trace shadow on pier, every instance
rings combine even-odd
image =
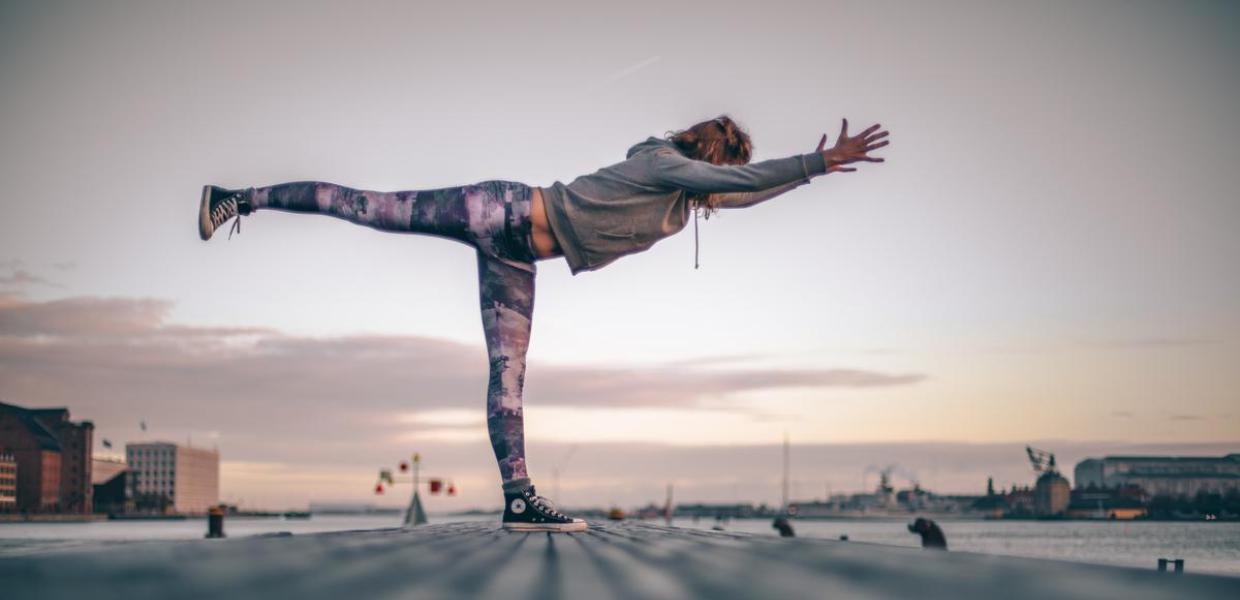
[[[1155,571],[955,552],[933,552],[860,543],[700,531],[629,522],[594,525],[578,534],[510,533],[491,523],[444,524],[405,530],[394,529],[216,540],[139,542],[74,548],[0,559],[0,580],[4,598],[336,598],[409,597],[444,598],[578,598],[594,600],[644,598],[1002,598],[1006,600],[1059,598],[1240,598],[1240,578],[1162,573]]]

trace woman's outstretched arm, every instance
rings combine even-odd
[[[806,179],[799,180],[776,186],[753,192],[737,192],[715,193],[711,194],[711,205],[718,208],[745,208],[765,201],[810,182]]]
[[[722,166],[687,157],[672,149],[657,149],[650,158],[650,176],[653,184],[682,189],[694,193],[755,192],[797,181],[807,182],[814,176],[826,173],[827,167],[824,157],[818,153],[810,153],[767,160],[745,165]]]
[[[825,173],[840,172],[851,172],[857,169],[842,165],[862,160],[872,162],[883,162],[883,159],[865,156],[867,152],[887,145],[888,141],[876,141],[888,135],[887,131],[875,132],[880,125],[876,124],[859,135],[851,138],[847,136],[847,122],[845,118],[842,126],[841,135],[832,149],[824,149],[828,137],[824,133],[815,151],[823,157],[826,167]],[[810,182],[806,178],[752,192],[728,192],[711,194],[712,205],[718,208],[745,208],[768,200]]]
[[[867,152],[887,145],[888,141],[877,141],[889,134],[885,131],[878,131],[879,125],[875,124],[858,135],[851,137],[847,135],[847,120],[844,119],[840,135],[832,149],[825,149],[827,135],[823,135],[815,152],[762,161],[745,165],[715,165],[705,161],[692,159],[670,149],[656,151],[651,158],[651,175],[653,183],[681,188],[694,193],[715,193],[744,192],[761,194],[734,197],[733,202],[745,202],[747,206],[789,190],[788,184],[808,183],[812,177],[832,172],[852,172],[855,168],[842,166],[860,161],[883,162],[882,158],[868,157]]]

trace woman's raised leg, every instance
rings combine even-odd
[[[322,181],[300,181],[255,188],[227,189],[216,186],[204,186],[199,215],[199,229],[202,240],[210,239],[218,227],[228,219],[236,217],[235,228],[239,230],[240,216],[267,209],[295,212],[324,214],[381,230],[433,235],[463,242],[497,257],[530,267],[535,259],[532,248],[528,242],[532,226],[530,214],[532,189],[523,183],[504,180],[489,180],[473,184],[430,189],[387,192],[361,190]]]
[[[472,243],[470,212],[466,197],[478,186],[456,186],[436,189],[383,192],[357,189],[322,181],[299,181],[249,189],[248,196],[254,210],[272,209],[286,211],[324,214],[385,231],[426,233]]]

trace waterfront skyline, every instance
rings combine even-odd
[[[500,177],[545,186],[620,160],[631,143],[726,112],[753,134],[756,161],[808,151],[840,122],[883,123],[894,139],[877,168],[827,176],[763,205],[701,222],[701,268],[694,271],[692,231],[598,271],[571,277],[562,260],[541,262],[526,391],[531,474],[544,490],[558,461],[578,444],[560,482],[569,503],[659,497],[666,481],[639,481],[652,462],[667,461],[704,500],[775,498],[779,490],[745,495],[785,431],[829,472],[794,476],[859,491],[864,460],[833,458],[832,450],[883,447],[873,464],[910,463],[932,485],[926,456],[941,456],[938,489],[979,492],[988,473],[1005,483],[1026,468],[1018,454],[1001,464],[988,454],[1034,441],[1067,459],[1086,448],[1166,448],[1212,456],[1240,450],[1240,278],[1235,275],[1240,164],[1239,9],[1226,3],[950,3],[937,6],[779,3],[711,9],[679,4],[626,5],[624,13],[566,5],[435,7],[395,4],[98,2],[0,2],[0,162],[5,217],[0,220],[0,401],[31,407],[66,406],[116,443],[143,438],[136,423],[149,420],[148,438],[221,447],[221,498],[278,506],[367,497],[339,490],[418,449],[466,482],[460,504],[489,502],[497,482],[483,422],[486,370],[472,252],[448,240],[380,233],[331,219],[272,213],[246,218],[241,235],[204,244],[189,227],[201,184],[258,185],[294,179],[322,179],[370,189],[424,189]],[[710,52],[684,41],[685,22],[714,33]],[[567,19],[609,23],[605,31],[560,26]],[[712,450],[744,465],[714,464]]]

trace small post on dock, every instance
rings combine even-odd
[[[1166,572],[1167,570],[1168,562],[1173,565],[1175,574],[1183,574],[1185,559],[1176,559],[1158,558],[1158,572]]]
[[[226,537],[223,530],[224,518],[224,511],[223,507],[217,505],[209,508],[208,513],[208,530],[205,538],[222,538]]]

